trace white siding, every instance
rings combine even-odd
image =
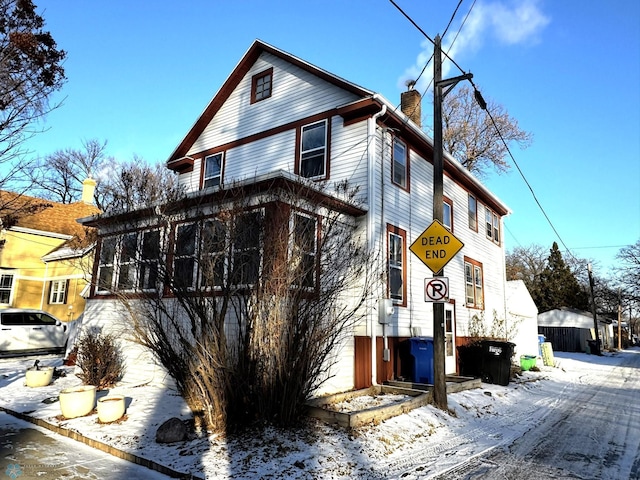
[[[390,224],[405,230],[407,234],[406,244],[408,278],[406,307],[396,307],[392,324],[386,330],[386,334],[392,336],[413,336],[412,327],[419,327],[423,335],[431,336],[433,332],[433,305],[424,301],[424,279],[433,277],[433,273],[408,248],[433,221],[433,166],[410,149],[410,193],[391,183],[391,137],[387,136],[384,141],[382,167],[383,192],[375,207],[377,243],[383,252],[380,263],[382,277],[386,279],[386,224]],[[444,181],[444,195],[453,201],[453,234],[464,243],[464,248],[445,266],[445,276],[449,278],[450,298],[455,301],[456,336],[468,335],[468,321],[475,315],[483,315],[488,322],[492,320],[495,312],[499,318],[505,318],[504,288],[505,280],[503,247],[486,238],[484,227],[484,207],[479,203],[478,208],[479,232],[473,230],[468,227],[468,192],[445,174]],[[464,265],[465,256],[482,263],[485,307],[481,310],[466,307]],[[386,285],[382,285],[378,292],[386,296]],[[382,327],[377,327],[377,334],[382,336]]]
[[[355,96],[328,83],[295,66],[269,54],[263,54],[239,84],[188,152],[192,154],[245,137],[328,110],[355,100]],[[273,92],[271,98],[252,104],[250,102],[252,76],[272,66],[273,66]]]
[[[304,119],[312,115],[325,112],[355,100],[355,96],[328,83],[295,66],[269,54],[263,54],[233,92],[186,154],[192,157],[202,151],[221,146],[279,126]],[[295,127],[285,131],[226,151],[223,183],[229,184],[265,173],[281,170],[292,173],[295,169],[295,146],[296,134]],[[366,120],[345,128],[341,117],[334,115],[331,119],[330,172],[331,180],[336,182],[346,179],[352,183],[366,186],[367,164]],[[273,94],[269,99],[250,104],[251,76],[273,66]],[[196,158],[192,172],[181,174],[180,181],[190,192],[199,189],[201,170],[200,160]],[[367,188],[362,188],[363,196]]]

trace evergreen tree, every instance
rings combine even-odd
[[[589,296],[585,289],[581,286],[572,272],[563,259],[556,242],[554,242],[550,251],[546,266],[539,277],[539,290],[532,293],[535,302],[540,312],[544,312],[550,310],[563,307],[569,307],[589,311]]]

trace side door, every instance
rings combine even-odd
[[[21,351],[29,349],[29,343],[30,327],[26,326],[24,322],[24,317],[22,312],[0,312],[0,351],[5,352],[12,352]]]
[[[445,333],[445,373],[455,375],[457,370],[456,357],[455,324],[455,304],[445,303],[444,321]]]
[[[66,338],[65,336],[66,327],[62,325],[60,321],[45,313],[37,312],[29,312],[25,314],[25,324],[29,326],[29,347],[32,349],[58,349],[64,347]]]

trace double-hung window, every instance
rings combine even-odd
[[[482,264],[467,257],[464,258],[465,274],[465,281],[466,303],[467,307],[482,309],[484,304],[483,299],[483,269]]]
[[[243,214],[237,217],[233,234],[233,244],[232,283],[236,285],[252,285],[257,283],[259,278],[261,258],[261,238],[263,219],[263,215],[261,211],[256,211]]]
[[[477,232],[478,228],[477,226],[478,222],[477,215],[477,201],[475,196],[468,194],[468,224],[469,228]]]
[[[392,160],[392,179],[393,183],[403,188],[407,189],[408,166],[407,149],[405,144],[395,137],[393,141]]]
[[[224,225],[220,220],[206,220],[203,224],[201,232],[200,275],[200,286],[204,288],[219,287],[223,286],[225,271],[226,235],[226,230]]]
[[[120,248],[118,275],[118,280],[117,282],[118,290],[130,290],[134,289],[136,285],[135,281],[136,269],[136,258],[138,242],[138,234],[134,232],[122,236]]]
[[[138,287],[143,290],[153,290],[157,289],[159,261],[160,255],[160,230],[150,230],[142,233],[142,242],[140,254],[140,265],[139,272]]]
[[[446,197],[443,200],[443,225],[452,232],[453,230],[453,201]]]
[[[113,287],[113,283],[115,263],[115,259],[118,237],[116,236],[102,238],[98,270],[98,280],[97,291],[103,293],[111,291]]]
[[[223,160],[224,160],[223,151],[212,155],[206,156],[204,160],[205,165],[204,168],[204,172],[203,187],[205,188],[217,186],[220,186],[222,182]]]
[[[307,288],[313,288],[316,284],[316,263],[317,241],[317,219],[308,216],[296,213],[293,217],[293,243],[292,260],[297,266],[295,284]]]
[[[197,227],[195,223],[177,225],[174,250],[173,275],[173,284],[176,289],[181,290],[189,289],[194,287],[196,240]]]
[[[327,166],[327,120],[322,121],[301,127],[299,171],[300,175],[307,178],[317,178],[326,176]]]
[[[0,304],[8,305],[11,301],[13,284],[14,282],[14,275],[8,273],[0,272]]]
[[[63,280],[54,280],[50,282],[49,304],[65,304],[66,300],[68,285],[68,280],[67,279]]]
[[[489,208],[485,207],[486,232],[487,238],[498,244],[500,243],[500,220],[499,216],[490,210]]]
[[[388,225],[387,230],[388,256],[387,254],[388,270],[388,288],[389,296],[393,301],[394,304],[401,305],[406,305],[406,236],[406,232],[399,228]]]

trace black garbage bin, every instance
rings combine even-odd
[[[472,344],[457,346],[459,372],[461,376],[480,378],[482,375],[482,345],[476,343]]]
[[[481,341],[482,347],[482,381],[486,383],[496,384],[505,386],[509,384],[511,367],[511,358],[513,355],[515,344],[510,342],[487,340]]]
[[[419,383],[433,384],[434,380],[434,363],[433,359],[434,355],[433,337],[413,337],[409,339],[409,352],[411,360],[411,372],[412,382]]]

